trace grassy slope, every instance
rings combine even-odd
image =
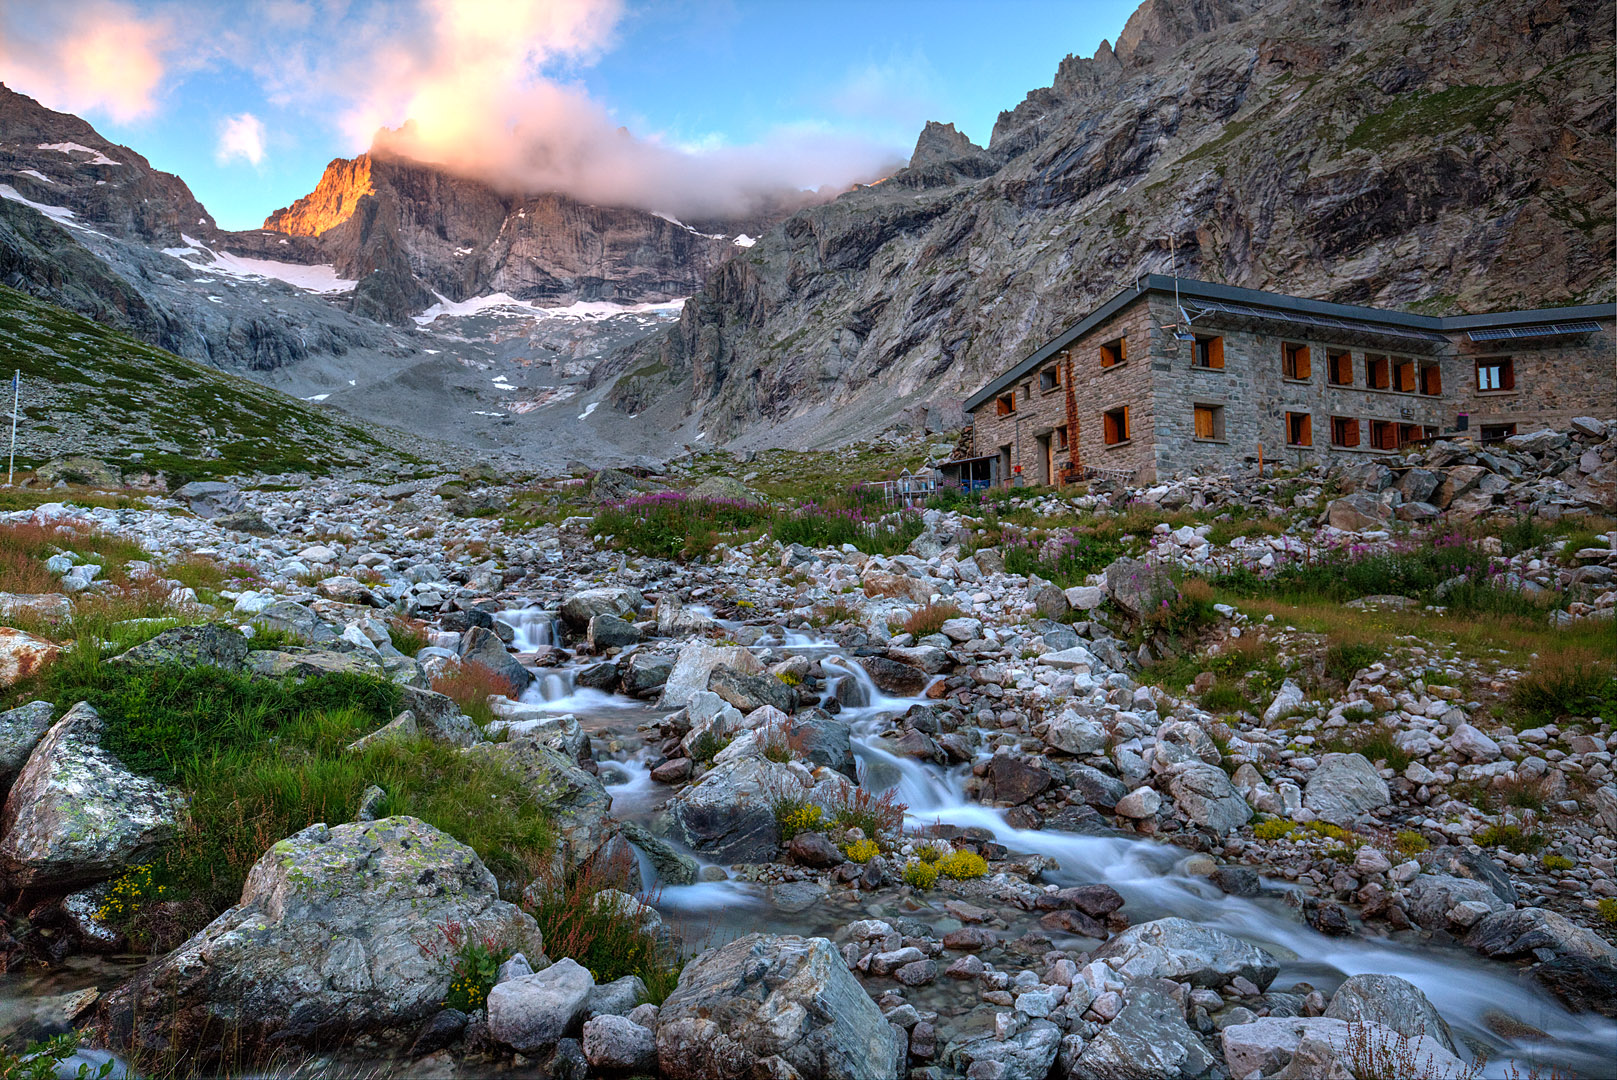
[[[23,392],[18,435],[19,467],[69,453],[89,453],[126,469],[164,471],[198,478],[245,473],[327,472],[336,467],[368,464],[377,459],[411,462],[415,460],[358,427],[275,390],[205,367],[77,315],[0,285],[0,370],[21,370]]]

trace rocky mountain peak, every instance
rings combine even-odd
[[[372,160],[370,154],[361,154],[352,159],[335,159],[330,162],[313,192],[297,200],[289,207],[278,209],[265,219],[263,228],[295,236],[318,236],[352,217],[360,199],[375,192],[372,182]]]
[[[939,162],[946,162],[982,154],[983,150],[974,143],[952,123],[944,124],[934,121],[928,121],[917,141],[909,163],[912,168]]]

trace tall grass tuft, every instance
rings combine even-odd
[[[492,695],[514,699],[520,691],[514,683],[481,663],[463,661],[453,672],[433,678],[431,688],[455,701],[462,711],[480,727],[485,727],[497,718],[487,700]]]

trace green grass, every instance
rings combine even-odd
[[[1383,658],[1384,652],[1375,645],[1362,642],[1344,642],[1330,645],[1324,659],[1324,667],[1327,675],[1344,683],[1350,682],[1359,671],[1370,666]]]
[[[811,503],[775,514],[769,527],[772,538],[784,545],[799,544],[812,548],[838,547],[848,544],[867,554],[895,555],[903,553],[923,530],[921,515],[913,511],[885,512],[886,508],[864,503],[856,497],[840,500],[830,505]]]
[[[1416,92],[1398,98],[1391,106],[1360,121],[1344,140],[1346,149],[1385,149],[1417,139],[1441,135],[1490,132],[1503,120],[1493,112],[1498,102],[1514,97],[1521,90],[1521,83],[1510,83],[1499,86],[1463,85],[1432,93]]]
[[[559,882],[554,881],[529,893],[532,902],[525,905],[540,927],[547,952],[553,956],[568,956],[589,970],[599,985],[631,974],[641,977],[647,988],[649,1002],[660,1005],[674,988],[683,965],[671,943],[648,928],[635,913],[595,899],[603,888],[611,887],[621,880],[622,867],[599,866],[592,862]]]
[[[703,557],[711,553],[721,537],[759,528],[772,517],[768,508],[756,503],[695,497],[676,492],[658,492],[600,508],[595,515],[594,532],[612,535],[616,546],[651,556],[682,560]]]
[[[40,428],[65,415],[81,419],[94,430],[124,432],[124,439],[95,455],[122,470],[162,472],[171,478],[200,479],[244,473],[304,472],[318,475],[340,465],[364,465],[379,457],[414,463],[417,459],[390,447],[362,429],[282,393],[177,356],[81,316],[0,285],[0,366],[20,370],[23,388],[18,463],[33,466],[65,448]]]
[[[1508,701],[1511,718],[1522,727],[1552,722],[1565,715],[1582,716],[1600,715],[1607,723],[1617,723],[1617,660],[1610,649],[1603,653],[1576,649],[1566,649],[1543,655],[1513,686]]]
[[[1401,773],[1411,762],[1410,755],[1399,747],[1393,738],[1394,730],[1382,724],[1366,726],[1350,725],[1346,730],[1320,741],[1318,748],[1324,752],[1347,753],[1360,753],[1370,762],[1385,761],[1385,766]]]

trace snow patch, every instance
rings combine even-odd
[[[55,184],[53,180],[44,174],[34,169],[24,169],[19,171],[19,175],[26,175],[34,177],[46,183]]]
[[[92,155],[89,164],[99,164],[116,165],[120,163],[108,157],[100,151],[74,142],[64,142],[49,144],[38,144],[38,149],[58,152],[63,154],[84,153]]]
[[[441,316],[466,317],[488,313],[512,315],[529,315],[544,318],[572,318],[598,320],[623,315],[653,315],[661,317],[676,317],[683,307],[686,297],[659,303],[622,304],[608,301],[578,301],[562,307],[540,307],[532,302],[519,300],[504,292],[475,297],[462,301],[452,301],[434,291],[437,301],[412,319],[419,326],[428,326]]]
[[[62,224],[78,228],[84,228],[74,220],[76,214],[68,208],[48,205],[35,202],[23,196],[13,186],[0,184],[0,197],[25,205]]]
[[[599,402],[591,402],[577,418],[578,420],[582,421],[588,418],[599,407]]]
[[[303,399],[310,402],[322,402],[328,399],[331,395],[328,393],[319,394],[306,397]]]
[[[182,233],[181,238],[186,247],[162,249],[164,254],[181,260],[198,269],[246,281],[277,280],[315,294],[332,294],[350,291],[357,285],[357,281],[338,277],[335,267],[329,264],[305,265],[233,255],[227,252],[214,252],[201,242]]]
[[[735,237],[732,242],[737,246],[744,248],[749,248],[757,242],[757,238],[751,237],[744,233]]]

